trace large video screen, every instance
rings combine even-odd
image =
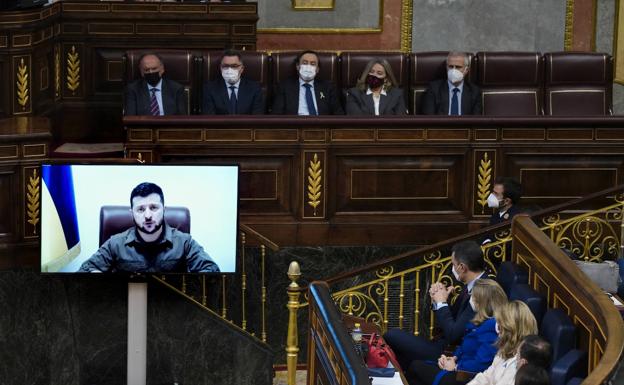
[[[210,165],[88,165],[44,164],[42,168],[41,217],[41,272],[53,273],[235,273],[238,219],[238,166]]]

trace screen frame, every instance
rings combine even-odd
[[[241,185],[240,181],[241,173],[241,169],[240,164],[232,162],[216,163],[197,163],[193,162],[175,163],[149,163],[139,162],[135,159],[122,159],[116,160],[108,159],[104,160],[82,159],[51,159],[41,163],[41,170],[45,166],[135,166],[148,168],[153,167],[236,167],[236,200],[235,204],[236,214],[234,243],[235,241],[234,254],[234,270],[225,272],[131,272],[125,271],[98,273],[71,271],[67,272],[55,271],[51,272],[43,271],[42,258],[42,230],[40,225],[40,232],[38,252],[38,265],[39,273],[48,276],[60,276],[65,277],[77,275],[85,277],[88,276],[101,276],[110,277],[114,276],[134,278],[147,278],[151,276],[174,275],[192,275],[213,277],[220,276],[231,276],[238,275],[240,271],[241,256],[240,250],[241,244],[240,215],[240,191]],[[41,218],[43,218],[43,194],[40,192],[38,204],[41,209]],[[41,181],[42,186],[44,182],[42,176]]]

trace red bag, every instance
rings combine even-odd
[[[364,335],[363,340],[368,344],[368,352],[366,360],[367,366],[370,368],[386,368],[391,360],[394,366],[398,366],[394,353],[391,349],[385,342],[382,337],[373,332],[369,337]]]

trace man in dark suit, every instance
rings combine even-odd
[[[260,84],[258,82],[241,77],[244,70],[244,66],[240,52],[235,50],[226,50],[223,55],[220,65],[221,73],[221,77],[211,82],[207,82],[204,86],[203,95],[203,106],[202,113],[208,115],[223,115],[244,114],[251,115],[264,114],[264,105],[263,96]]]
[[[491,194],[488,197],[487,202],[489,207],[494,209],[495,211],[490,218],[490,225],[495,225],[510,220],[521,211],[520,210],[517,205],[522,195],[522,188],[520,183],[516,179],[505,177],[500,177],[495,180]]]
[[[149,115],[153,116],[172,115],[184,115],[188,114],[187,103],[183,86],[176,82],[163,77],[165,70],[164,64],[159,56],[152,53],[142,55],[139,61],[139,68],[142,77],[127,86],[125,92],[125,115]]]
[[[436,361],[447,344],[459,344],[463,338],[466,324],[476,315],[469,302],[470,294],[475,281],[484,275],[485,264],[480,246],[475,241],[464,241],[452,246],[452,272],[456,280],[465,285],[453,304],[448,304],[448,297],[454,290],[453,286],[447,286],[440,282],[433,283],[429,291],[432,303],[436,325],[442,330],[441,338],[434,340],[429,340],[420,336],[415,336],[409,331],[398,329],[391,329],[384,336],[385,340],[395,353],[402,368],[407,368],[413,360],[429,360]]]
[[[482,109],[481,92],[478,87],[465,79],[469,71],[470,62],[468,54],[456,52],[450,52],[447,58],[447,79],[436,80],[430,84],[423,98],[421,112],[426,115],[450,115],[454,116],[463,115],[482,115]]]
[[[296,59],[296,68],[299,75],[297,79],[290,79],[279,84],[273,101],[272,114],[307,115],[342,115],[344,112],[339,102],[336,87],[329,82],[315,78],[319,71],[319,62],[318,55],[313,51],[303,51]]]

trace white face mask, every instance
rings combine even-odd
[[[240,75],[239,71],[232,68],[226,68],[221,70],[221,73],[223,78],[227,83],[232,85],[237,83],[240,77]]]
[[[495,197],[494,193],[490,193],[490,194],[487,199],[487,201],[488,207],[493,208],[499,208],[500,204],[500,202],[496,196]]]
[[[310,81],[314,79],[316,75],[316,73],[317,67],[312,65],[307,64],[303,64],[299,66],[299,73],[301,78],[305,81]]]
[[[471,307],[474,312],[477,312],[477,308],[473,300],[472,296],[471,295],[469,302],[469,303]]]
[[[448,80],[452,83],[456,84],[462,81],[464,77],[464,74],[460,71],[454,68],[453,69],[449,69],[447,72]]]
[[[460,281],[458,272],[456,270],[454,264],[452,267],[452,273],[456,280],[459,281]]]

